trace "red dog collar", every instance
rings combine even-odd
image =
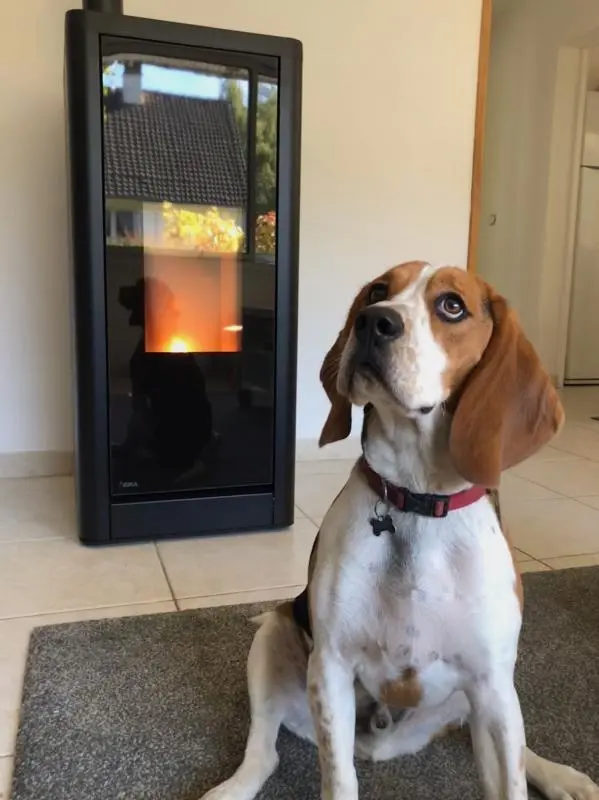
[[[384,479],[370,467],[363,455],[358,462],[361,471],[370,487],[380,498],[399,511],[413,513],[426,517],[443,518],[451,511],[466,507],[474,503],[486,495],[487,491],[484,487],[475,486],[452,495],[428,494],[421,494],[412,492],[406,488],[395,486]]]

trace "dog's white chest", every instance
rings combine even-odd
[[[494,664],[515,659],[521,621],[519,605],[515,590],[515,572],[510,552],[489,503],[485,499],[445,520],[409,517],[412,529],[399,528],[407,518],[395,517],[398,534],[374,537],[359,523],[345,541],[353,540],[352,553],[346,552],[338,563],[344,563],[344,568],[323,579],[317,593],[321,595],[321,602],[333,605],[327,612],[329,623],[334,619],[332,634],[346,659],[353,663],[356,675],[370,694],[394,706],[436,705],[458,689],[488,672]]]
[[[481,616],[489,618],[488,612],[481,615],[478,607],[460,594],[457,586],[446,583],[437,587],[423,582],[422,587],[403,590],[397,587],[379,587],[373,598],[372,608],[386,609],[383,616],[368,615],[356,639],[360,644],[359,649],[349,645],[357,676],[370,694],[393,706],[438,705],[454,691],[463,686],[468,675],[484,671],[488,658],[487,634],[481,625]]]

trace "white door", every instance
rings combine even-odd
[[[567,354],[565,376],[566,382],[580,382],[599,383],[599,169],[584,167],[581,171],[576,247],[574,259]]]

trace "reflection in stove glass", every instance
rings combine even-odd
[[[258,75],[238,66],[119,52],[117,39],[105,38],[103,60],[105,221],[112,492],[120,495],[266,485],[272,483],[274,393],[278,86],[276,68],[271,75]]]

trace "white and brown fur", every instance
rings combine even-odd
[[[492,495],[439,519],[391,511],[397,533],[374,536],[369,522],[378,499],[356,467],[325,517],[311,558],[308,589],[311,638],[300,629],[290,603],[262,616],[247,661],[252,721],[243,762],[233,776],[204,796],[204,800],[252,800],[278,765],[276,742],[280,725],[318,745],[324,800],[355,800],[359,796],[354,756],[379,761],[417,752],[452,726],[469,723],[475,757],[486,800],[522,800],[527,797],[527,780],[551,800],[599,800],[599,788],[586,776],[566,766],[551,763],[528,750],[514,676],[522,614],[522,587]],[[420,262],[394,267],[359,292],[344,327],[324,362],[321,377],[332,406],[320,440],[322,445],[350,434],[352,404],[373,407],[365,424],[364,453],[371,467],[389,482],[419,493],[453,494],[475,483],[495,490],[502,472],[530,455],[548,441],[562,424],[563,412],[556,393],[506,302],[481,280],[456,268],[435,268]],[[377,355],[377,379],[356,360],[355,320],[369,304],[370,285],[383,282],[388,298],[377,304],[400,313],[405,327],[401,336],[385,344]],[[462,298],[469,316],[451,325],[436,312],[440,297],[449,292]]]

